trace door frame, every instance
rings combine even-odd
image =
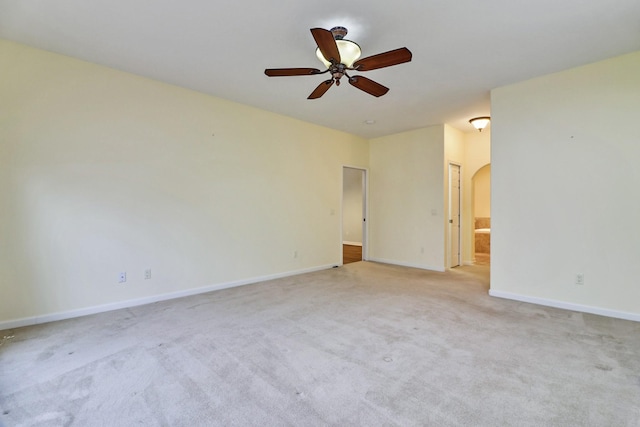
[[[446,227],[447,225],[446,266],[447,269],[452,268],[453,258],[451,255],[452,247],[452,223],[450,222],[452,217],[452,178],[451,180],[452,167],[458,168],[459,174],[458,203],[458,258],[456,267],[462,265],[462,255],[463,251],[462,244],[462,227],[463,195],[462,164],[448,160],[447,173],[448,180],[447,185],[447,196],[448,202]]]
[[[368,207],[369,194],[368,193],[369,186],[368,181],[369,176],[368,169],[362,167],[343,164],[341,169],[340,186],[340,212],[339,243],[340,265],[343,265],[343,242],[344,214],[343,210],[344,204],[344,175],[345,169],[353,169],[362,171],[362,206],[363,210],[362,215],[362,260],[364,261],[368,260]]]

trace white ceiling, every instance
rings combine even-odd
[[[369,138],[446,122],[464,131],[472,130],[468,118],[490,114],[489,91],[493,88],[545,74],[640,50],[640,0],[430,0],[408,0],[395,2],[379,0],[322,1],[286,0],[217,0],[0,0],[0,37],[111,67]],[[323,68],[314,55],[315,45],[309,29],[315,27],[330,28],[339,24],[350,29],[347,38],[361,45],[363,57],[405,46],[413,52],[412,62],[362,74],[390,88],[389,94],[377,99],[347,84],[331,88],[320,100],[305,99],[326,76],[268,78],[263,73],[265,68],[300,67]],[[374,125],[364,124],[365,120],[376,120]]]

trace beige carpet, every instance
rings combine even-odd
[[[0,348],[0,424],[11,426],[337,426],[640,426],[640,324],[488,297],[487,266],[462,267],[445,274],[364,262],[329,270],[83,318],[1,332],[6,338]]]

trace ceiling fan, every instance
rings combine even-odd
[[[313,92],[309,95],[308,99],[318,99],[335,83],[339,87],[342,77],[346,77],[351,85],[374,96],[379,97],[387,93],[390,89],[366,77],[357,75],[351,76],[346,71],[368,71],[391,66],[411,61],[412,53],[405,47],[360,59],[361,50],[357,44],[343,38],[347,33],[347,29],[343,27],[335,27],[330,30],[315,27],[310,30],[317,45],[316,55],[328,68],[324,71],[314,68],[289,68],[265,69],[265,74],[270,77],[313,75],[330,73],[331,78],[320,83]]]

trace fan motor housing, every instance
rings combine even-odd
[[[335,26],[337,27],[333,27],[330,31],[333,35],[335,40],[341,40],[346,36],[348,32],[347,28],[340,26]]]

